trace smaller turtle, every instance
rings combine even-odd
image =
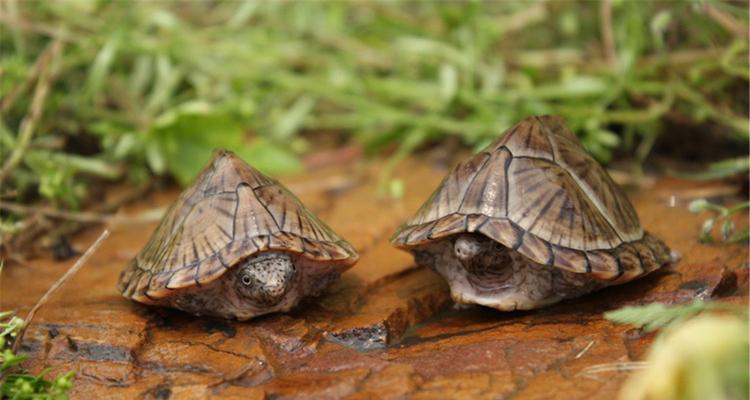
[[[304,297],[318,295],[359,259],[356,250],[314,215],[290,192],[278,182],[260,173],[229,151],[218,150],[210,164],[180,196],[168,211],[145,246],[120,274],[118,288],[124,296],[140,303],[172,307],[197,315],[206,315],[243,320],[277,311],[287,312]]]
[[[479,304],[506,311],[533,309],[578,296],[612,285],[624,283],[651,272],[670,262],[670,251],[664,243],[642,229],[635,210],[625,195],[601,166],[584,151],[579,141],[565,126],[560,117],[543,116],[526,118],[485,149],[454,168],[417,213],[397,230],[392,239],[394,245],[413,253],[416,263],[432,268],[448,281],[454,301],[465,304]]]

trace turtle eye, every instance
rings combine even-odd
[[[243,274],[241,278],[242,283],[247,286],[250,286],[252,282],[252,277],[248,274]]]

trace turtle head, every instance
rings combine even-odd
[[[456,239],[454,243],[454,255],[463,263],[469,262],[481,255],[488,249],[489,245],[486,240],[482,240],[481,236],[474,234],[461,234]]]
[[[241,295],[257,305],[266,307],[275,305],[282,301],[294,283],[296,275],[296,267],[291,256],[281,252],[267,252],[250,258],[237,268],[235,274],[235,287]]]

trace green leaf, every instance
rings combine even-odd
[[[730,219],[726,219],[722,225],[721,230],[722,238],[725,242],[726,241],[731,237],[734,230],[734,224],[732,220]]]
[[[209,161],[214,151],[220,148],[234,151],[255,167],[268,173],[288,172],[298,170],[301,165],[295,156],[281,146],[262,138],[247,140],[241,118],[231,110],[200,102],[189,102],[169,111],[158,118],[154,127],[146,133],[147,148],[152,155],[149,159],[151,166],[160,166],[162,159],[167,173],[175,177],[180,184],[184,186],[190,183],[199,172]]]
[[[716,219],[711,218],[704,221],[701,227],[700,235],[699,237],[702,242],[707,243],[711,243],[713,240],[711,233],[716,222]]]
[[[20,364],[28,358],[26,356],[14,354],[10,348],[5,348],[7,343],[4,336],[15,336],[25,323],[22,319],[16,317],[14,311],[0,311],[0,327],[4,328],[0,336],[0,371],[5,381],[0,382],[0,399],[67,399],[67,393],[73,386],[72,379],[74,372],[68,372],[51,381],[44,378],[52,369],[48,368],[36,375],[27,374],[20,368]]]
[[[249,143],[241,147],[237,150],[237,154],[244,160],[256,168],[266,173],[272,174],[279,173],[288,173],[300,171],[303,167],[297,156],[279,145],[275,144],[264,138],[256,138]]]
[[[705,199],[698,199],[691,201],[691,202],[688,206],[688,210],[692,213],[698,213],[708,209],[710,205],[710,203]]]
[[[447,63],[443,63],[440,67],[439,73],[440,91],[441,96],[446,103],[451,101],[455,97],[458,86],[458,73],[455,67]]]
[[[699,172],[681,172],[671,171],[671,175],[698,181],[704,181],[720,179],[740,174],[746,174],[750,169],[750,157],[740,157],[738,158],[734,158],[722,160],[714,163],[709,164],[706,170]]]
[[[2,353],[2,359],[0,365],[0,372],[5,371],[16,365],[17,365],[25,361],[28,358],[25,356],[18,356],[13,353],[10,349],[5,349]]]
[[[93,95],[97,95],[101,90],[113,63],[119,46],[119,41],[117,37],[112,37],[106,41],[103,47],[99,50],[89,71],[88,79],[86,88],[89,94]]]
[[[750,227],[746,228],[741,231],[736,233],[727,239],[727,243],[737,243],[741,242],[746,241],[750,238]]]
[[[313,109],[316,103],[313,97],[308,96],[304,96],[296,100],[293,105],[280,116],[272,128],[272,132],[274,139],[281,140],[286,140],[299,131],[306,118]]]
[[[666,327],[677,321],[690,317],[709,310],[723,310],[736,312],[740,315],[746,315],[747,309],[735,305],[716,302],[704,302],[700,300],[696,300],[691,303],[685,305],[669,306],[659,303],[653,303],[641,306],[628,306],[617,310],[606,312],[603,317],[618,324],[629,324],[641,327],[646,331],[652,331]]]
[[[145,154],[147,162],[152,171],[157,175],[162,175],[166,170],[166,161],[164,157],[162,149],[160,147],[160,141],[157,137],[153,140],[149,140],[145,147]]]
[[[399,200],[403,198],[405,191],[405,186],[403,180],[398,178],[394,179],[391,179],[389,183],[389,196],[395,200]]]

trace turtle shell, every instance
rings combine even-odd
[[[180,196],[167,212],[145,246],[119,276],[118,288],[124,296],[143,303],[153,303],[170,295],[172,290],[204,285],[217,279],[239,262],[259,252],[274,250],[297,254],[312,261],[327,263],[345,269],[357,262],[358,255],[351,245],[341,238],[304,206],[293,194],[277,181],[262,174],[229,151],[218,150],[210,164]]]
[[[585,152],[577,138],[566,128],[562,118],[554,116],[527,117],[485,149],[454,168],[416,214],[399,228],[392,238],[393,244],[400,248],[409,249],[452,234],[478,232],[538,263],[621,283],[658,268],[670,260],[669,250],[665,244],[642,229],[637,214],[626,196],[601,166]]]

